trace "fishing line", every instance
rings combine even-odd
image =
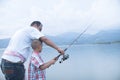
[[[68,47],[65,48],[64,51],[68,51],[66,50],[71,47],[82,35],[86,32],[91,25],[91,23],[88,27],[87,25],[87,28],[74,39],[68,46]]]
[[[79,38],[89,29],[92,24],[92,23],[88,25],[85,30],[78,35],[68,46],[68,47],[65,48],[64,51],[67,51]],[[61,63],[69,58],[69,54],[64,54],[60,61],[58,62]],[[57,59],[62,55],[60,54],[55,58]]]
[[[80,33],[68,46],[68,47],[65,48],[64,51],[67,51],[79,38],[92,26],[93,20],[93,17],[91,21],[92,21],[91,23],[90,21],[90,23],[86,25],[87,27],[83,30],[84,31]],[[58,62],[61,63],[69,58],[69,54],[64,54],[60,61]],[[56,58],[58,58],[62,55],[60,53]]]

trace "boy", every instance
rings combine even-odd
[[[49,67],[56,62],[58,58],[56,57],[53,59],[45,63],[43,61],[41,57],[40,58],[40,53],[42,50],[42,42],[38,41],[40,40],[35,39],[35,41],[34,39],[31,45],[33,50],[33,53],[30,59],[30,62],[28,70],[28,80],[45,80],[45,69]]]

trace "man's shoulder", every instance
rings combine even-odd
[[[36,31],[36,29],[32,27],[27,27],[23,28],[19,31],[28,32],[32,32]]]
[[[34,28],[32,27],[27,26],[29,27],[24,27],[23,30],[34,30]]]

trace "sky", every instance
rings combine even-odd
[[[103,30],[116,29],[120,29],[120,0],[0,0],[0,36],[3,37],[10,36],[12,35],[18,30],[25,27],[29,27],[32,21],[37,21],[35,20],[41,21],[43,25],[43,29],[42,32],[47,35],[51,35],[53,36],[61,34],[67,32],[74,32],[81,33],[87,26],[91,26],[86,33],[90,34],[94,34],[98,32]]]

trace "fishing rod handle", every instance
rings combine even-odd
[[[62,55],[60,53],[58,56],[53,59],[56,60]]]
[[[65,48],[64,51],[67,51],[68,48]]]

